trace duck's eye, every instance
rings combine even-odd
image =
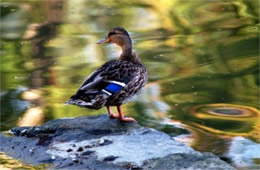
[[[109,32],[108,36],[110,36],[116,34],[116,32]]]

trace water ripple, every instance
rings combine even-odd
[[[193,124],[203,130],[214,132],[214,133],[234,136],[235,135],[246,136],[251,137],[257,140],[259,136],[259,122],[258,122],[260,115],[260,111],[255,108],[247,106],[230,104],[208,104],[204,105],[200,105],[194,106],[190,108],[189,112],[196,120]]]

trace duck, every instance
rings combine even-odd
[[[118,59],[108,61],[99,68],[92,72],[79,88],[73,96],[65,103],[75,105],[81,107],[92,109],[99,109],[103,107],[107,107],[108,116],[112,119],[117,119],[123,122],[131,122],[136,121],[134,118],[125,116],[122,110],[121,106],[126,103],[132,100],[141,90],[147,82],[148,77],[147,70],[136,53],[133,51],[133,47],[131,38],[126,30],[122,27],[116,27],[111,29],[108,33],[106,37],[98,41],[97,40],[97,44],[113,43],[121,47],[122,51]],[[113,114],[110,107],[116,107],[118,114]]]

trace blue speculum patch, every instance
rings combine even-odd
[[[105,90],[107,90],[113,93],[115,93],[121,90],[123,88],[119,85],[115,84],[112,83],[105,87]]]

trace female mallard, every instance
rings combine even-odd
[[[98,41],[97,43],[100,44],[112,42],[118,45],[122,48],[122,53],[118,60],[113,60],[109,61],[104,64],[98,69],[94,71],[80,87],[76,93],[69,100],[66,104],[71,104],[92,109],[99,109],[105,106],[107,107],[108,113],[110,118],[118,118],[122,121],[135,121],[135,119],[128,117],[124,117],[120,106],[125,103],[132,99],[142,88],[146,84],[147,80],[147,73],[146,69],[139,58],[132,50],[132,44],[131,39],[128,33],[124,28],[120,27],[116,27],[111,30],[105,38]],[[110,106],[116,106],[118,111],[119,115],[113,114],[110,109]]]

